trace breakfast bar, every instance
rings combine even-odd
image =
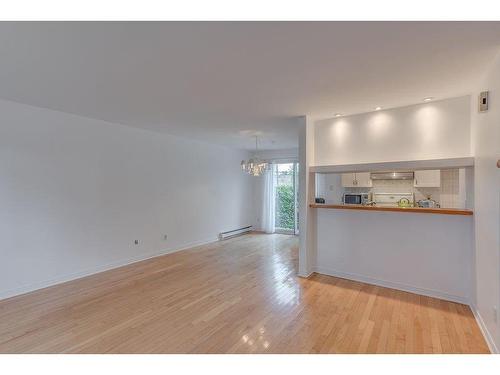
[[[358,205],[330,204],[310,204],[311,209],[312,208],[341,209],[342,210],[354,210],[377,211],[390,211],[394,212],[417,213],[439,214],[446,215],[467,215],[465,216],[473,215],[473,211],[469,209],[445,208],[434,208],[412,207],[386,207],[380,206]]]
[[[314,189],[308,203],[311,221],[314,225],[314,271],[320,273],[412,292],[458,302],[469,301],[473,241],[473,160],[466,158],[453,159],[323,166],[310,168]]]
[[[421,294],[461,303],[468,301],[471,292],[469,288],[473,261],[472,247],[473,243],[473,220],[472,211],[466,210],[434,209],[411,207],[405,208],[310,204],[316,235],[315,271],[319,273]]]

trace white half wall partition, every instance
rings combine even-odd
[[[438,215],[414,213],[380,212],[327,209],[317,209],[317,260],[315,271],[324,274],[340,277],[463,303],[469,303],[472,291],[473,237],[472,216],[448,215]]]

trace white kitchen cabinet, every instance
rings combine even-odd
[[[441,174],[440,170],[423,170],[419,171],[414,171],[414,187],[440,187]]]
[[[370,172],[365,172],[367,173],[343,173],[341,179],[343,188],[344,187],[372,187],[372,181],[370,177]]]
[[[341,177],[342,188],[343,187],[352,187],[356,186],[355,183],[355,177],[354,173],[343,173]]]
[[[366,173],[355,173],[355,177],[357,182],[357,187],[372,187],[372,181],[370,177],[370,173],[368,172],[364,172]]]

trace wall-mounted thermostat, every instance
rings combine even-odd
[[[488,109],[488,91],[484,91],[479,94],[479,112],[486,112]]]

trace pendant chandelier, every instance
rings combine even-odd
[[[241,169],[249,174],[253,176],[259,176],[269,169],[269,165],[266,161],[260,160],[256,155],[254,158],[250,158],[248,161],[242,160],[241,165]],[[255,155],[257,154],[258,148],[258,138],[259,137],[255,136]]]

